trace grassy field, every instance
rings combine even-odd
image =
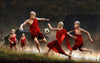
[[[12,51],[14,52],[8,51],[0,50],[0,63],[97,63],[99,62],[85,61],[76,60],[78,61],[65,59],[61,58],[55,57],[50,56],[48,57],[42,54],[34,54],[26,53],[18,52]]]

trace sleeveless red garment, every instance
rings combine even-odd
[[[33,22],[29,27],[31,35],[32,34],[37,34],[39,31],[40,33],[40,30],[38,24],[37,19],[36,17],[33,21]]]
[[[64,28],[61,30],[56,32],[56,40],[52,41],[53,42],[48,43],[47,47],[48,47],[58,53],[65,54],[65,53],[61,47],[61,45],[65,37],[66,37],[66,46],[69,47],[67,48],[71,50],[72,48],[71,49],[70,44],[67,36],[67,32]]]
[[[10,42],[10,47],[16,46],[16,33],[15,36],[10,38],[10,40],[14,42],[15,43]]]
[[[74,51],[75,50],[78,48],[81,48],[83,45],[83,41],[82,34],[80,35],[76,34],[76,28],[75,30],[75,37],[77,37],[77,39],[75,39],[75,45],[72,47]]]
[[[37,19],[36,17],[33,21],[33,22],[29,27],[31,35],[33,39],[36,37],[38,37],[42,39],[44,38],[44,36],[40,31],[37,20]]]
[[[26,37],[23,39],[21,39],[21,47],[25,46]]]

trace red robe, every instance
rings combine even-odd
[[[21,39],[21,47],[25,46],[26,37],[23,39]]]
[[[83,45],[83,41],[82,34],[80,35],[76,34],[76,28],[75,31],[75,37],[77,37],[77,39],[75,39],[75,45],[71,48],[74,50],[76,50],[78,47],[80,49]]]
[[[35,34],[39,32],[40,32],[40,30],[38,24],[37,19],[36,17],[33,21],[33,22],[30,26],[30,28],[29,26],[30,32],[31,34]]]
[[[64,28],[61,30],[56,32],[56,40],[52,41],[53,42],[48,43],[47,47],[48,47],[58,53],[65,54],[65,53],[61,47],[61,45],[65,37],[66,37],[66,46],[69,47],[67,48],[71,50],[72,48],[71,49],[70,44],[67,36],[67,32]]]
[[[40,31],[37,20],[37,19],[36,17],[33,21],[33,23],[29,26],[30,32],[32,36],[33,40],[35,37],[38,37],[42,39],[44,38],[44,36]]]
[[[16,33],[15,36],[10,38],[10,40],[14,42],[15,43],[10,42],[10,48],[13,48],[11,47],[16,46]]]

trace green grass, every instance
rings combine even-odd
[[[88,61],[84,61],[76,60],[78,61],[72,60],[70,60],[57,57],[50,56],[48,57],[42,54],[31,54],[27,53],[17,52],[6,51],[0,50],[0,63],[98,63],[96,62]]]

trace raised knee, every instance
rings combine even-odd
[[[47,42],[47,40],[44,40],[44,42]]]
[[[44,38],[43,41],[46,42],[48,41]]]

